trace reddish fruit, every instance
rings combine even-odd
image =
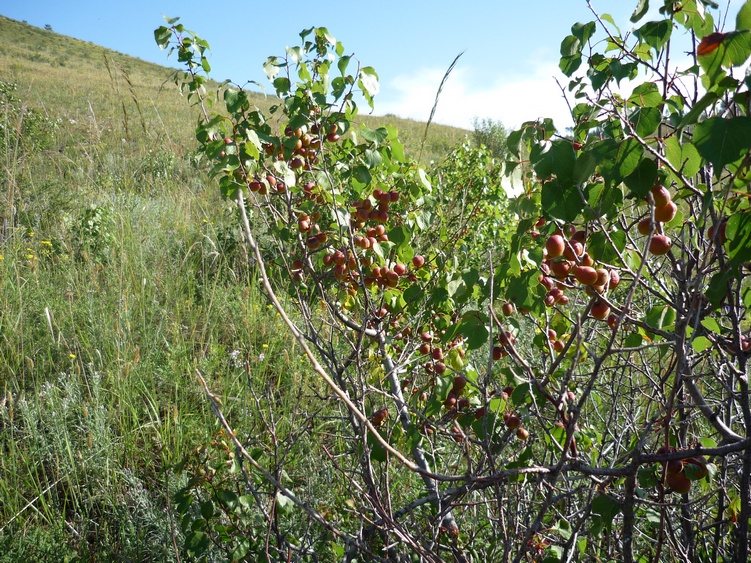
[[[385,274],[385,278],[387,282],[390,287],[394,287],[399,284],[398,283],[399,279],[399,275],[395,271],[391,270],[388,270]]]
[[[403,264],[397,263],[396,265],[395,263],[393,270],[398,276],[402,276],[406,273],[407,269],[405,265]]]
[[[453,438],[455,442],[459,443],[463,442],[464,438],[464,435],[462,431],[458,426],[454,426],[452,430],[452,438]],[[458,534],[458,529],[457,532]]]
[[[726,227],[727,221],[722,221],[719,227],[720,243],[723,244],[727,241],[726,232]],[[714,241],[715,237],[715,225],[711,225],[708,230],[707,235],[710,241]]]
[[[618,316],[614,314],[610,314],[607,319],[607,323],[608,325],[611,329],[615,329],[617,325],[618,320]]]
[[[439,347],[433,349],[432,354],[433,359],[437,361],[442,360],[444,356],[443,353],[442,349]]]
[[[444,402],[443,401],[443,405],[446,409],[450,409],[456,406],[457,400],[457,396],[450,392],[448,396]]]
[[[555,330],[553,329],[548,329],[547,333],[548,339],[549,341],[553,341],[557,339],[557,334]]]
[[[587,286],[595,284],[598,280],[599,277],[598,272],[594,268],[586,266],[575,266],[573,269],[573,274],[576,280],[583,285]]]
[[[574,261],[580,256],[584,253],[584,249],[583,244],[579,242],[572,239],[566,246],[564,252],[564,257],[569,260]]]
[[[506,427],[513,430],[519,428],[521,425],[521,419],[516,415],[511,414],[505,421],[505,423]]]
[[[603,268],[596,269],[597,279],[594,285],[603,287],[607,286],[610,280],[610,275],[609,271]]]
[[[465,377],[461,375],[457,375],[454,379],[453,386],[456,391],[460,392],[463,390],[467,383],[467,379]]]
[[[620,282],[620,277],[619,273],[615,270],[610,270],[609,274],[610,274],[609,286],[611,290],[618,286]]]
[[[430,344],[425,342],[423,343],[422,343],[418,349],[419,353],[422,355],[426,355],[430,353]]]
[[[654,213],[655,220],[662,222],[668,222],[672,220],[675,216],[677,212],[677,207],[674,202],[670,201],[666,205],[655,208]]]
[[[513,303],[509,302],[505,302],[502,307],[502,311],[505,316],[510,316],[514,314],[515,310]]]
[[[372,414],[371,420],[374,426],[379,426],[389,417],[389,412],[387,408],[382,408]]]
[[[557,353],[558,353],[562,352],[565,347],[565,343],[561,340],[556,340],[552,342],[553,350]]]
[[[413,267],[417,268],[421,268],[425,263],[425,259],[423,256],[419,255],[415,255],[412,259],[412,263]]]
[[[524,428],[520,427],[516,430],[516,435],[518,439],[524,441],[528,439],[530,435],[528,431]]]
[[[650,241],[649,248],[649,252],[654,255],[659,256],[667,254],[670,250],[672,246],[672,240],[668,236],[664,235],[654,235]]]
[[[655,185],[650,190],[652,197],[654,201],[655,207],[662,207],[668,204],[671,200],[671,196],[669,190],[665,186],[661,185]]]
[[[652,227],[653,223],[650,216],[639,221],[637,225],[637,231],[642,235],[647,236],[652,231]]]
[[[610,313],[610,308],[606,302],[598,300],[593,305],[591,310],[591,314],[593,318],[600,320],[606,320]]]
[[[507,354],[503,348],[499,346],[494,346],[492,350],[492,356],[494,361],[498,361]]]
[[[669,460],[666,465],[666,473],[670,475],[670,474],[674,474],[679,473],[683,471],[683,462],[680,460]]]
[[[340,135],[334,132],[332,132],[327,135],[326,139],[330,142],[336,142],[340,139]]]
[[[579,264],[583,266],[588,266],[590,267],[594,265],[594,260],[589,254],[585,252],[580,258],[579,260]]]
[[[555,288],[555,281],[551,278],[547,276],[539,276],[538,281],[549,291]]]
[[[434,367],[436,374],[441,375],[445,372],[447,368],[445,364],[443,362],[439,361],[434,363]]]
[[[563,255],[565,248],[565,240],[561,234],[555,234],[548,238],[545,246],[549,258],[553,258],[558,257]]]
[[[691,482],[686,476],[684,472],[680,472],[678,473],[668,474],[666,477],[666,484],[675,492],[679,494],[687,494],[691,487]]]
[[[551,268],[552,272],[558,279],[562,279],[568,276],[571,269],[571,264],[568,260],[559,261],[551,262]]]
[[[578,230],[570,237],[570,242],[577,242],[583,244],[585,243],[587,238],[587,234],[585,230]]]

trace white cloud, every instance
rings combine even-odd
[[[554,64],[532,66],[529,72],[522,75],[506,75],[482,86],[483,75],[479,77],[466,67],[457,66],[449,77],[440,95],[434,119],[435,123],[451,125],[471,130],[474,118],[488,118],[502,122],[507,129],[515,128],[523,122],[544,117],[551,117],[560,131],[571,124],[570,112],[553,77],[558,77],[564,87],[568,81]],[[382,89],[376,108],[379,114],[391,113],[401,117],[427,121],[434,103],[437,91],[446,69],[424,68],[410,74],[398,76]]]

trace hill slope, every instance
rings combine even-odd
[[[91,126],[108,129],[131,141],[144,133],[151,139],[163,138],[181,147],[192,147],[194,116],[185,99],[180,97],[172,80],[174,70],[135,58],[83,41],[68,37],[0,16],[0,80],[18,83],[20,96],[28,105],[45,108],[49,115],[73,125],[87,123]],[[468,131],[448,126],[431,124],[422,161],[438,160],[452,148],[463,141]],[[408,150],[416,153],[425,131],[425,123],[391,116],[362,116],[362,120],[370,126],[387,124],[396,126]],[[274,101],[260,94],[253,94],[254,102],[262,109],[268,108]]]

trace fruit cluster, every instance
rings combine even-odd
[[[560,229],[545,241],[545,259],[541,265],[541,274],[537,279],[547,291],[544,302],[547,307],[569,304],[570,298],[564,291],[579,285],[585,288],[588,293],[595,296],[602,295],[618,286],[620,282],[620,276],[617,270],[602,266],[597,268],[594,260],[586,250],[588,236],[586,231],[569,228],[570,237],[566,238]],[[607,319],[610,313],[610,307],[604,299],[596,299],[590,311],[591,317],[601,320]]]
[[[652,235],[649,244],[648,249],[651,254],[658,256],[664,255],[668,253],[672,246],[672,240],[662,232],[662,223],[666,223],[673,220],[677,212],[677,206],[672,200],[669,190],[663,185],[657,184],[651,188],[650,192],[653,205],[652,213],[647,217],[640,220],[637,225],[637,231],[642,235],[647,236]]]

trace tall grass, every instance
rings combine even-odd
[[[196,379],[196,370],[207,377],[239,431],[254,438],[258,453],[297,491],[313,490],[336,506],[346,503],[347,483],[336,483],[340,476],[311,474],[310,440],[329,440],[337,450],[336,418],[314,422],[311,416],[326,400],[261,295],[238,230],[234,209],[200,170],[191,151],[196,113],[169,82],[170,70],[0,17],[0,83],[9,87],[0,110],[0,189],[6,228],[0,238],[0,561],[174,561],[184,549],[185,532],[176,520],[175,498],[187,491],[188,479],[205,466],[220,476],[231,469],[216,460],[232,459]],[[433,125],[425,158],[440,159],[467,132]],[[417,152],[424,124],[395,118],[362,117],[367,123],[397,125],[410,148]],[[305,433],[298,430],[301,417],[311,417]],[[183,471],[172,470],[176,463],[188,460]],[[272,103],[258,95],[259,105]]]

